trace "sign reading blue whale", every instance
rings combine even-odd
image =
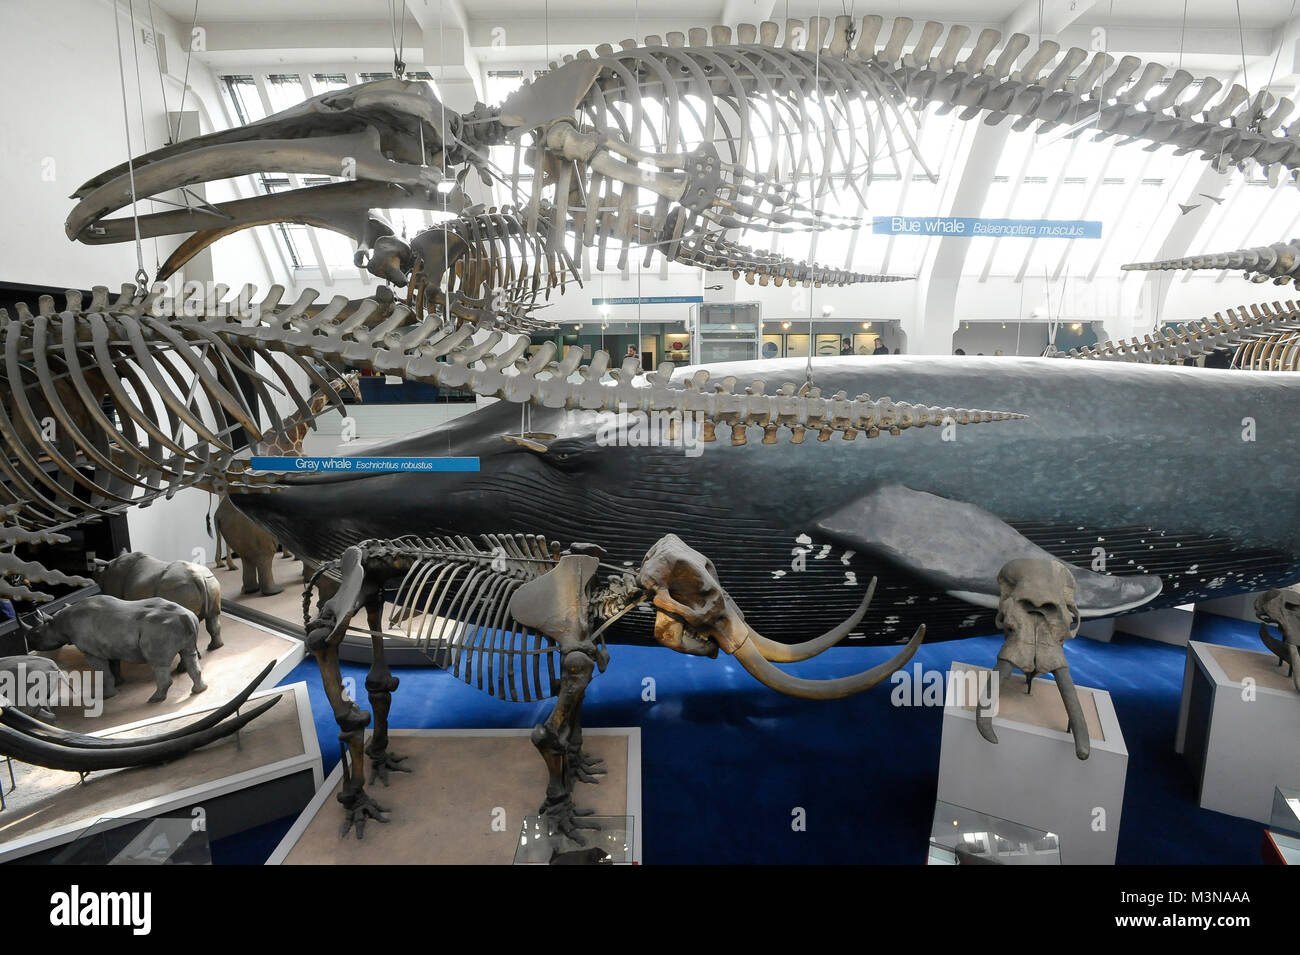
[[[704,300],[702,295],[680,295],[678,296],[647,296],[596,298],[591,299],[594,306],[610,305],[665,304],[701,304]]]
[[[878,216],[872,220],[872,234],[932,236],[970,238],[989,237],[1099,239],[1102,235],[1102,222],[1095,220],[997,219],[970,217],[940,217]]]

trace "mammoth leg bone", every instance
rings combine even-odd
[[[596,667],[594,658],[583,650],[575,649],[565,653],[561,661],[561,683],[557,701],[548,719],[534,728],[531,738],[547,766],[549,776],[546,797],[538,813],[547,818],[553,828],[581,845],[586,843],[578,830],[599,828],[581,823],[577,817],[591,814],[591,810],[580,810],[573,803],[573,787],[577,780],[591,783],[598,782],[596,775],[605,771],[600,765],[601,761],[588,758],[581,751],[581,707]]]
[[[358,840],[363,838],[365,824],[368,818],[386,824],[388,810],[369,797],[364,788],[364,731],[370,720],[370,715],[345,696],[339,663],[338,646],[342,639],[341,633],[337,638],[331,638],[323,647],[313,650],[321,673],[324,688],[340,730],[339,739],[343,755],[343,784],[337,799],[344,808],[345,816],[339,833],[342,838],[355,826]]]
[[[997,744],[998,740],[992,724],[990,705],[1013,674],[1013,666],[1009,661],[999,660],[995,671],[986,671],[986,680],[992,681],[991,684],[981,684],[978,695],[976,714],[976,727],[983,738],[992,743]],[[996,680],[991,679],[996,672]]]
[[[364,734],[372,716],[347,697],[342,682],[338,651],[352,617],[364,606],[371,624],[378,624],[383,595],[367,581],[362,549],[353,545],[345,550],[338,562],[340,582],[335,594],[319,607],[316,617],[305,621],[306,645],[316,659],[321,673],[323,685],[340,731],[339,740],[343,755],[343,784],[337,799],[346,811],[339,835],[344,836],[355,826],[358,839],[364,838],[364,825],[369,818],[385,824],[388,809],[375,802],[364,789]],[[304,614],[306,618],[310,599],[310,590],[304,595]],[[386,723],[383,743],[386,748]]]
[[[382,600],[367,603],[367,618],[372,640],[372,665],[366,676],[365,684],[374,718],[374,730],[365,752],[370,761],[370,784],[377,780],[388,786],[390,772],[412,772],[402,764],[406,757],[396,755],[388,751],[388,719],[393,691],[398,687],[400,680],[391,674],[386,661],[382,631]]]

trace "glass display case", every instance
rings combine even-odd
[[[107,817],[98,819],[49,861],[55,865],[210,865],[212,861],[206,826],[202,816],[178,813],[153,817]]]
[[[524,819],[513,864],[547,865],[552,864],[634,864],[634,816],[588,816],[580,818],[580,825],[595,827],[582,830],[583,845],[552,829],[545,817],[532,815]]]
[[[1061,865],[1060,840],[1056,834],[938,800],[931,830],[928,865]]]
[[[1263,858],[1267,864],[1300,865],[1300,789],[1277,786],[1274,790],[1273,804],[1268,825],[1263,837]]]
[[[1293,789],[1279,786],[1274,789],[1274,801],[1269,823],[1270,830],[1300,838],[1300,789]]]

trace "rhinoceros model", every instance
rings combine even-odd
[[[54,722],[55,716],[50,707],[57,704],[57,689],[66,676],[56,662],[34,654],[26,654],[0,657],[0,705],[5,697],[21,712],[45,722]]]
[[[129,601],[158,597],[184,607],[204,621],[210,637],[207,650],[212,651],[222,646],[220,619],[221,605],[220,585],[211,570],[200,564],[179,560],[166,562],[140,552],[128,552],[106,562],[98,562],[93,576],[103,594]]]
[[[172,680],[172,664],[178,654],[192,682],[192,695],[204,691],[197,650],[198,618],[189,610],[171,601],[160,598],[125,600],[106,595],[96,595],[79,601],[51,614],[38,611],[33,622],[18,618],[29,648],[37,650],[53,650],[71,644],[81,651],[92,666],[105,674],[105,698],[113,697],[122,681],[120,662],[146,663],[153,669],[157,687],[149,702],[164,702]]]

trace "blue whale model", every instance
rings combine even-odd
[[[816,359],[812,377],[824,395],[839,391],[956,407],[996,407],[1026,413],[1029,419],[969,427],[926,427],[869,439],[792,442],[731,444],[725,435],[708,444],[691,428],[667,429],[606,414],[532,409],[531,436],[519,437],[520,409],[503,401],[424,432],[365,450],[366,455],[475,456],[481,460],[477,473],[318,474],[287,477],[280,493],[236,496],[236,506],[267,526],[292,552],[322,561],[363,539],[521,531],[602,545],[614,561],[636,562],[667,531],[713,559],[721,581],[759,631],[788,639],[831,627],[852,613],[870,576],[880,578],[875,602],[853,638],[885,644],[905,639],[922,622],[933,640],[990,632],[997,600],[996,572],[1010,558],[1050,554],[1074,568],[1081,614],[1093,618],[1286,585],[1300,578],[1299,382],[1286,375],[1093,361],[965,357],[851,357]],[[805,361],[776,360],[706,366],[715,376],[803,382]]]

